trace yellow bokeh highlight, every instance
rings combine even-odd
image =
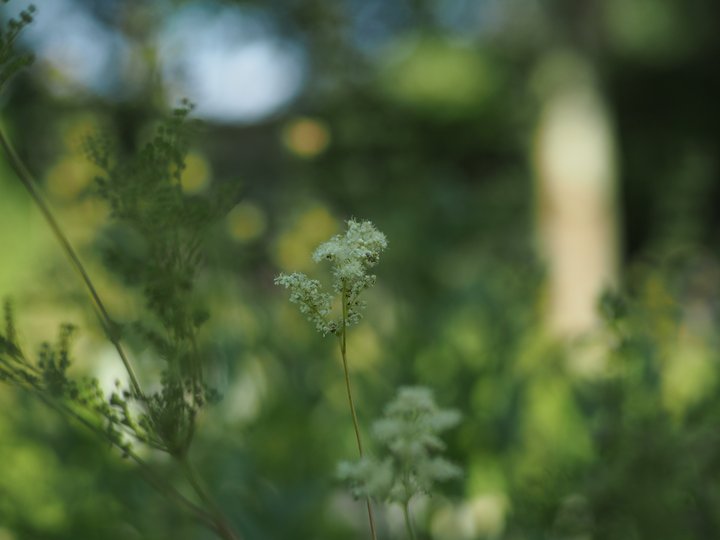
[[[277,239],[274,249],[274,258],[279,267],[285,271],[309,271],[314,265],[311,256],[318,245],[330,239],[339,229],[338,223],[324,206],[315,206],[306,211]]]
[[[382,350],[378,336],[371,326],[363,324],[352,329],[349,333],[349,346],[353,352],[353,361],[351,365],[351,370],[364,371],[377,364],[380,359]]]
[[[88,138],[103,131],[100,120],[92,114],[80,114],[63,123],[60,129],[61,132],[60,137],[65,145],[66,150],[79,156],[84,156],[84,152],[82,152],[82,143]]]
[[[228,215],[226,219],[226,223],[228,232],[232,238],[240,242],[249,242],[254,240],[261,236],[265,231],[267,227],[267,220],[265,212],[257,205],[248,201],[244,201],[235,206]]]
[[[568,382],[559,377],[536,378],[529,387],[524,418],[524,437],[528,450],[523,460],[523,467],[527,467],[526,471],[535,474],[546,456],[552,456],[556,459],[565,459],[568,463],[586,461],[592,454],[592,446],[588,429],[577,407]]]
[[[396,40],[387,50],[381,67],[380,78],[381,85],[390,96],[398,101],[435,112],[440,111],[447,113],[489,104],[500,83],[500,75],[499,70],[491,58],[470,47],[449,40],[411,35]]]
[[[299,118],[288,123],[283,132],[283,141],[288,150],[299,157],[310,158],[317,156],[327,149],[331,139],[331,135],[328,126],[323,122],[315,119],[307,118]]]
[[[58,474],[59,466],[53,453],[47,448],[24,444],[9,445],[4,443],[0,448],[0,457],[4,465],[3,475],[0,479],[0,489],[9,503],[12,511],[17,513],[20,519],[28,520],[34,528],[50,533],[61,531],[68,524],[68,516],[62,500],[56,496],[61,481]]]
[[[187,155],[185,162],[185,168],[181,176],[181,185],[184,192],[188,194],[193,194],[201,192],[209,185],[211,177],[211,168],[207,159],[202,155],[196,152],[192,152]]]
[[[664,406],[679,419],[690,408],[714,392],[716,387],[716,369],[711,352],[705,348],[700,340],[685,337],[680,339],[668,356],[662,375],[662,397]]]
[[[60,200],[69,201],[75,199],[82,191],[88,187],[97,173],[97,168],[81,155],[66,155],[59,160],[48,172],[46,178],[46,184],[48,191],[52,197]]]
[[[4,297],[12,291],[19,291],[22,286],[38,282],[42,271],[48,267],[48,254],[52,252],[51,238],[46,234],[47,228],[38,212],[31,206],[24,193],[13,189],[11,182],[16,182],[9,171],[0,166],[0,243],[5,254],[4,264],[0,264],[0,297]]]

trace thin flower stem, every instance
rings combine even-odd
[[[241,540],[241,537],[234,531],[221,510],[210,495],[202,480],[187,456],[182,456],[177,458],[187,479],[195,492],[210,512],[215,526],[213,530],[217,533],[219,537],[225,540]]]
[[[411,540],[417,540],[413,529],[409,511],[409,500],[403,504],[403,510],[406,529],[408,534],[408,538]]]
[[[343,322],[343,326],[341,334],[341,350],[346,388],[351,415],[358,449],[361,457],[364,455],[358,421],[351,389],[347,359],[346,348],[346,331],[344,321]]]
[[[61,228],[44,199],[36,187],[32,176],[22,160],[12,146],[5,134],[0,129],[0,143],[17,177],[23,185],[41,212],[71,264],[83,281],[95,305],[102,326],[108,338],[115,348],[128,374],[135,394],[140,398],[144,399],[139,380],[129,359],[116,335],[114,324],[107,311],[105,306],[79,257]]]
[[[343,365],[345,382],[349,405],[351,413],[359,454],[363,458],[363,449],[359,426],[351,389],[348,366],[346,348],[347,320],[347,292],[343,288],[342,297],[342,324],[340,338],[340,346]],[[377,540],[373,512],[369,496],[366,500],[366,504],[371,535],[372,540]]]

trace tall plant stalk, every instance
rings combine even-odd
[[[315,262],[328,261],[332,265],[333,289],[342,306],[339,319],[333,316],[333,295],[324,292],[320,282],[309,278],[304,273],[281,274],[276,277],[275,283],[289,289],[291,302],[298,304],[301,311],[322,335],[332,334],[338,337],[343,366],[345,384],[359,455],[364,458],[362,440],[350,382],[347,354],[347,328],[360,322],[365,304],[360,298],[362,293],[375,284],[376,276],[370,273],[370,269],[378,263],[381,252],[387,248],[387,238],[370,222],[351,219],[347,221],[347,229],[344,235],[337,235],[317,248],[313,254]],[[368,518],[372,540],[377,540],[374,518],[370,498],[365,496]]]
[[[66,256],[86,287],[91,297],[105,334],[116,350],[127,372],[134,391],[139,399],[145,398],[135,371],[114,330],[114,325],[102,300],[79,257],[51,211],[48,205],[36,187],[31,174],[2,130],[0,128],[0,144],[14,172],[40,211]]]
[[[408,534],[408,538],[411,540],[416,540],[416,536],[415,536],[409,511],[409,502],[407,502],[403,505],[404,523],[405,521],[406,530]]]
[[[359,425],[353,399],[348,368],[346,340],[347,330],[347,290],[344,286],[342,294],[342,316],[340,338],[340,347],[343,365],[346,390],[358,449],[360,457],[364,457],[362,442]],[[370,498],[366,497],[366,503],[369,525],[372,539],[377,540],[373,511]]]

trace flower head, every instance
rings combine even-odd
[[[342,316],[332,319],[331,306],[334,298],[323,290],[319,282],[299,273],[281,274],[275,279],[275,283],[291,290],[290,301],[299,304],[301,310],[323,335],[339,332],[343,325],[347,326],[358,323],[362,317],[361,313],[365,306],[364,302],[360,300],[360,294],[375,283],[376,276],[369,273],[369,269],[377,264],[381,253],[387,246],[386,236],[377,230],[371,222],[349,219],[345,234],[337,235],[317,248],[312,256],[315,262],[328,261],[332,264],[333,289],[343,307]]]

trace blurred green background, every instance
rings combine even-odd
[[[423,538],[443,540],[502,539],[704,539],[720,537],[720,452],[717,333],[720,300],[720,176],[720,4],[714,0],[329,0],[202,1],[37,0],[38,18],[20,40],[37,60],[2,96],[2,120],[120,323],[138,317],[143,300],[104,268],[98,250],[106,236],[107,209],[89,194],[95,171],[80,149],[85,136],[108,131],[127,153],[143,146],[156,122],[187,96],[203,124],[188,159],[183,188],[191,194],[226,185],[238,193],[235,207],[208,234],[198,292],[212,312],[204,335],[223,402],[203,413],[193,456],[223,507],[248,540],[366,538],[363,510],[333,478],[336,461],[356,455],[336,343],[315,333],[271,282],[279,271],[317,272],[309,255],[351,216],[372,220],[389,238],[365,321],[350,334],[349,352],[361,423],[367,428],[400,384],[432,386],[440,406],[461,409],[465,420],[448,436],[448,455],[465,470],[464,478],[412,508]],[[137,471],[103,444],[23,394],[2,386],[0,403],[0,540],[211,538],[143,482]],[[82,328],[75,346],[76,372],[96,375],[107,388],[123,371],[92,313],[92,305],[32,203],[6,164],[0,162],[0,295],[13,298],[21,338],[29,351],[55,336],[58,323],[71,322]],[[381,538],[404,538],[401,511],[378,510]],[[156,376],[146,350],[132,351],[149,380]],[[17,0],[1,7],[4,18],[27,6]],[[177,475],[170,462],[152,461],[169,479]]]

